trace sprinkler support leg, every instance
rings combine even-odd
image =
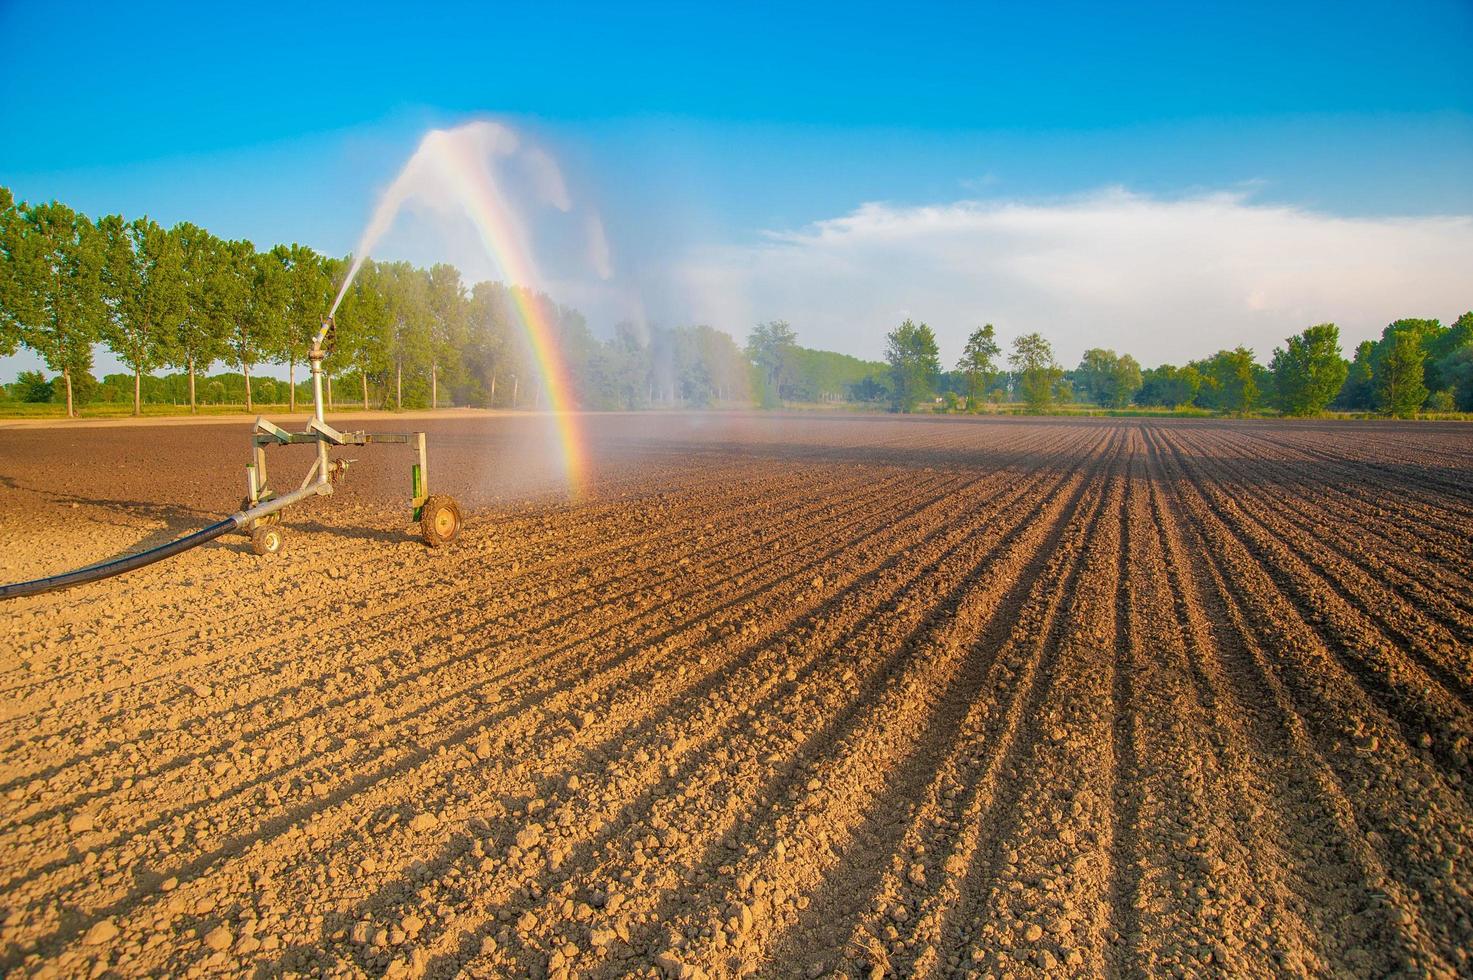
[[[411,467],[412,518],[418,521],[422,515],[422,507],[428,497],[427,480],[427,467],[426,438],[424,432],[415,433],[418,462]]]

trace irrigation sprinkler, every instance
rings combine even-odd
[[[429,493],[425,432],[389,433],[337,430],[324,420],[322,360],[332,351],[335,335],[334,319],[328,315],[315,336],[308,356],[313,389],[314,415],[303,432],[290,432],[261,417],[256,418],[251,437],[251,460],[246,467],[246,495],[238,512],[204,529],[146,551],[50,577],[0,586],[0,599],[34,595],[117,575],[158,561],[238,530],[250,536],[252,550],[260,556],[280,553],[286,540],[280,523],[281,511],[310,497],[332,494],[354,460],[331,457],[330,448],[392,444],[413,446],[417,457],[411,468],[411,510],[422,540],[433,549],[450,544],[458,535],[464,523],[457,502],[450,495]],[[269,483],[266,450],[271,446],[315,444],[316,458],[296,489],[278,494]]]

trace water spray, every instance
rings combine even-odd
[[[238,512],[201,530],[146,551],[61,574],[25,582],[0,585],[0,600],[40,594],[125,573],[199,546],[234,530],[250,534],[252,550],[259,555],[275,555],[282,550],[286,538],[279,522],[283,510],[310,497],[330,495],[354,460],[331,457],[331,447],[397,444],[414,446],[417,461],[411,465],[411,511],[421,537],[429,547],[442,547],[454,541],[464,524],[458,504],[450,495],[429,493],[425,433],[341,432],[325,422],[321,361],[332,351],[336,327],[330,314],[318,330],[308,355],[313,389],[314,415],[303,432],[288,432],[261,416],[255,419],[251,441],[252,460],[246,467],[246,495]],[[268,479],[266,449],[272,446],[311,444],[316,447],[315,460],[296,489],[277,495]]]

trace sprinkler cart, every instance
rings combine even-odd
[[[247,494],[239,511],[213,525],[150,550],[51,577],[0,586],[0,599],[38,594],[116,575],[162,560],[236,530],[249,534],[253,551],[260,556],[280,553],[285,541],[279,514],[288,507],[312,496],[331,494],[353,460],[330,458],[329,447],[387,444],[414,445],[418,458],[411,468],[411,509],[421,537],[429,547],[444,547],[457,537],[464,523],[457,502],[449,495],[429,494],[425,433],[342,432],[324,421],[321,361],[332,351],[335,324],[329,315],[317,333],[308,356],[313,387],[314,412],[305,432],[288,432],[263,417],[256,418],[251,439],[252,458],[246,469]],[[265,451],[269,446],[316,444],[316,457],[297,489],[279,495],[270,488]]]

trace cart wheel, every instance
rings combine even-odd
[[[279,522],[282,513],[279,511],[261,518],[257,518],[251,522],[253,527],[269,525],[275,524]],[[241,511],[249,510],[252,506],[250,499],[247,497],[242,499]],[[273,498],[276,494],[268,492],[261,495],[259,503],[264,503]]]
[[[457,537],[463,523],[460,511],[454,498],[447,495],[431,495],[421,507],[421,536],[428,546],[434,548],[447,545]]]
[[[284,532],[281,528],[274,526],[258,526],[251,532],[251,544],[253,552],[258,555],[275,555],[280,553],[284,546]]]

